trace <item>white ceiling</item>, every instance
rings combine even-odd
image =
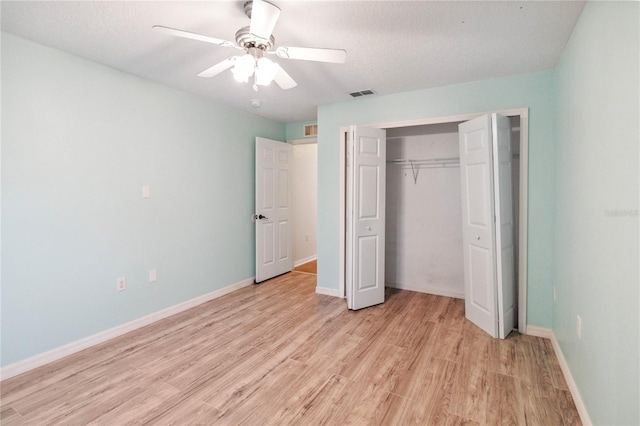
[[[381,95],[542,70],[554,67],[584,6],[582,1],[288,1],[273,0],[283,10],[274,32],[276,45],[339,48],[347,50],[347,63],[329,64],[281,59],[277,60],[297,82],[298,87],[285,91],[273,84],[254,93],[250,84],[235,83],[229,70],[211,79],[196,77],[198,73],[229,56],[237,54],[237,50],[166,35],[150,30],[153,25],[163,25],[233,41],[236,30],[250,23],[243,10],[243,1],[101,1],[67,2],[1,1],[1,30],[107,65],[132,74],[208,98],[282,122],[315,120],[318,105],[350,100],[349,92],[370,88]],[[256,110],[249,104],[254,99],[261,100],[262,106]]]

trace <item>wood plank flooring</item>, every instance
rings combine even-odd
[[[506,340],[494,340],[464,319],[464,304],[461,300],[387,288],[387,303],[357,312],[348,311],[344,300],[315,294],[315,275],[295,272],[238,291],[1,383],[1,425],[39,425],[210,424],[233,425],[321,424],[394,425],[425,424],[493,424],[570,425],[581,423],[549,340],[514,333]]]
[[[308,262],[298,266],[294,268],[294,271],[301,272],[303,272],[313,274],[317,274],[317,260],[313,260],[313,261]]]

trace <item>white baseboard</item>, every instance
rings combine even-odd
[[[526,334],[528,335],[550,339],[555,353],[564,376],[575,404],[582,423],[583,425],[588,426],[592,425],[588,412],[576,385],[561,348],[552,329],[528,325],[526,327]]]
[[[537,337],[543,337],[541,338],[551,339],[553,334],[551,329],[547,328],[539,327],[537,326],[527,325],[525,334]]]
[[[81,339],[4,367],[0,371],[0,380],[7,379],[44,365],[129,332],[214,299],[218,298],[254,283],[254,277],[246,279],[228,286],[183,302],[115,327]]]
[[[330,296],[343,298],[343,297],[340,293],[339,289],[328,288],[317,286],[316,289],[316,293]]]
[[[436,295],[461,299],[464,299],[464,293],[453,291],[446,290],[439,287],[421,286],[415,286],[410,284],[387,282],[384,284],[388,287],[404,290],[412,291]]]
[[[294,263],[294,267],[297,267],[303,264],[310,262],[314,260],[317,260],[317,255],[313,255],[296,261]]]
[[[551,333],[551,340],[555,353],[571,394],[575,404],[582,423],[586,426],[590,426],[593,424],[577,387],[558,341],[557,340],[552,330]]]

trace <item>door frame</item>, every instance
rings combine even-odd
[[[519,252],[518,295],[518,332],[526,334],[527,316],[527,255],[528,203],[528,107],[510,109],[498,110],[410,120],[368,124],[369,127],[388,129],[403,127],[437,124],[466,121],[486,114],[497,113],[509,117],[520,116],[520,133],[519,216],[519,241],[518,248]],[[345,298],[345,282],[346,228],[345,224],[346,218],[346,148],[348,127],[341,127],[340,132],[340,191],[339,226],[340,236],[339,259],[339,296]]]

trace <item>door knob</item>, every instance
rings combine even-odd
[[[478,235],[476,235],[476,239],[479,240],[480,240],[480,236]]]
[[[366,226],[366,230],[369,231],[371,231],[371,227],[370,226]]]
[[[268,219],[267,217],[261,214],[259,214],[258,217],[258,219]]]

